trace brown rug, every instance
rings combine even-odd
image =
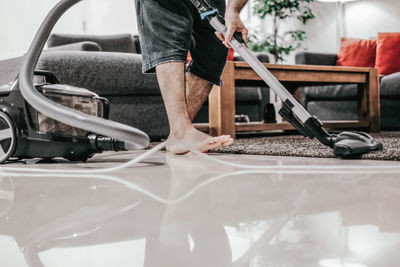
[[[304,157],[327,158],[334,158],[333,150],[323,145],[315,139],[312,140],[298,135],[277,135],[272,136],[237,138],[232,145],[212,152],[221,153],[246,154],[259,155],[283,156]],[[380,160],[389,160],[400,161],[400,132],[382,132],[379,134],[372,134],[372,136],[383,143],[384,150],[379,152],[372,152],[363,156],[363,159]]]

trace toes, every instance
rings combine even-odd
[[[210,150],[217,149],[215,148],[221,147],[222,143],[217,139],[213,138],[209,138],[202,142],[199,149],[201,152],[206,153]]]
[[[210,144],[210,145],[218,143],[222,142],[221,141],[215,138],[209,138],[205,140],[204,143]]]
[[[220,147],[222,143],[220,140],[212,138],[210,138],[204,143],[207,148],[212,149],[217,148],[215,147]]]
[[[203,144],[204,146],[200,149],[203,153],[207,153],[210,150],[216,149],[222,147],[227,146],[233,143],[233,139],[229,136],[231,135],[224,135],[222,136],[207,138]]]
[[[231,138],[230,135],[221,135],[223,136],[214,137],[215,139],[222,143],[227,141]]]
[[[224,142],[222,142],[222,145],[223,147],[231,145],[234,141],[234,140],[235,139],[231,138],[229,139]]]
[[[208,147],[210,151],[211,150],[216,149],[222,146],[222,143],[218,143],[216,144],[215,144],[211,146]]]

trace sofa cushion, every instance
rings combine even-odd
[[[375,65],[376,54],[377,40],[367,40],[351,38],[341,38],[341,45],[340,50],[336,64],[338,66],[361,67],[374,67]]]
[[[100,36],[96,35],[86,35],[64,34],[52,34],[48,41],[48,47],[53,47],[68,44],[86,41],[94,42],[100,45],[103,51],[113,52],[132,53],[138,53],[135,41],[131,34],[109,35]]]
[[[24,58],[23,56],[20,57],[12,58],[0,61],[0,86],[7,84],[14,81],[18,74]],[[97,44],[93,42],[79,42],[81,43],[76,43],[52,48],[44,50],[43,54],[52,51],[100,51],[101,47]]]
[[[388,75],[396,72],[400,72],[400,62],[399,58],[400,50],[400,33],[379,33],[378,36],[377,57],[376,60],[376,68],[378,68],[381,75]]]
[[[48,52],[43,54],[38,64],[39,69],[47,70],[52,72],[57,76],[61,83],[68,84],[89,89],[101,95],[161,95],[155,74],[142,74],[142,64],[141,55],[137,54],[132,54],[108,52],[79,52],[63,51],[61,52]]]
[[[262,95],[261,88],[259,87],[244,87],[240,86],[235,88],[235,98],[237,103],[247,103],[249,104],[254,103],[256,104],[261,102],[262,100]]]
[[[358,94],[357,89],[357,85],[353,84],[349,85],[342,84],[344,85],[317,86],[307,87],[304,88],[304,94],[307,99],[331,99],[333,100],[356,99]],[[389,75],[385,76],[381,79],[380,92],[381,98],[400,98],[400,72]]]
[[[107,98],[110,102],[110,119],[115,121],[133,126],[145,132],[153,139],[168,138],[169,129],[167,116],[164,104],[161,96],[144,96],[140,97],[130,96],[108,96]]]
[[[306,108],[311,114],[316,115],[319,119],[324,120],[355,120],[358,118],[357,111],[357,101],[312,101],[307,104]],[[400,116],[397,115],[400,113],[400,99],[381,99],[381,129],[392,130],[400,130]]]
[[[357,120],[358,117],[357,112],[357,102],[349,100],[337,101],[329,100],[327,101],[312,101],[308,103],[306,107],[309,113],[317,116],[321,120]]]
[[[400,98],[400,72],[398,72],[390,75],[388,75],[382,78],[381,83],[381,97],[386,98],[391,97]]]
[[[325,65],[332,66],[336,65],[337,58],[337,54],[322,53],[308,52],[300,52],[295,55],[295,62],[296,64],[317,65]]]
[[[74,43],[63,45],[52,47],[49,48],[44,51],[102,51],[102,49],[100,45],[95,42],[85,41],[82,42]]]
[[[400,128],[400,116],[397,114],[400,114],[400,100],[398,99],[382,99],[381,102],[381,127],[382,129],[395,130],[399,130]]]
[[[340,85],[333,85],[319,86],[315,86],[305,87],[304,89],[304,93],[306,97],[306,98],[319,99],[323,99],[330,100],[328,99],[337,100],[356,99],[358,94],[358,86],[355,84],[344,84]]]

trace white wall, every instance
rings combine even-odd
[[[315,2],[311,4],[311,7],[315,16],[315,19],[309,20],[305,26],[301,22],[297,21],[288,25],[285,25],[288,30],[301,29],[306,31],[307,38],[303,45],[304,46],[298,50],[327,53],[332,53],[336,52],[337,46],[337,35],[336,31],[337,19],[337,9],[335,3],[319,2]],[[294,64],[294,60],[295,52],[292,55],[288,57],[285,63]]]
[[[306,31],[307,35],[307,39],[304,45],[304,50],[314,51],[319,52],[336,52],[336,37],[337,9],[335,3],[315,2],[311,6],[316,18],[308,21],[306,25],[304,26],[298,23],[302,29]]]
[[[55,32],[98,34],[137,33],[136,18],[134,8],[134,0],[84,0],[65,15],[56,27]],[[25,53],[37,29],[47,13],[59,0],[0,0],[0,60]],[[376,36],[378,32],[400,32],[400,0],[360,0],[345,4],[343,31],[343,35],[348,37],[367,38]],[[338,52],[337,42],[338,38],[337,31],[337,9],[335,3],[313,2],[312,7],[317,19],[311,20],[304,26],[297,22],[286,23],[283,27],[289,29],[304,29],[307,33],[308,38],[304,45],[303,50],[322,52]],[[246,24],[252,28],[258,23],[254,15],[248,10],[244,10],[242,16]],[[288,58],[287,63],[294,63],[294,55]]]
[[[27,51],[28,47],[41,23],[49,11],[59,0],[0,0],[0,60],[3,59],[22,55]],[[60,32],[64,32],[83,33],[83,7],[82,3],[76,6],[65,15],[56,26],[55,31]]]
[[[320,52],[338,52],[339,49],[338,42],[341,36],[345,37],[369,39],[376,37],[378,32],[400,32],[400,0],[360,0],[343,4],[343,10],[342,25],[339,24],[339,36],[337,32],[337,23],[339,11],[335,3],[317,2],[313,3],[313,10],[316,15],[316,19],[309,21],[305,28],[308,38],[305,44],[304,50]],[[289,61],[293,62],[293,56]]]
[[[107,34],[128,33],[137,34],[138,30],[137,31],[136,15],[134,5],[134,0],[86,0],[85,3],[86,4],[85,9],[86,31],[89,34]]]
[[[378,32],[400,32],[400,0],[364,0],[362,1],[350,2],[346,4],[345,16],[346,24],[345,33],[348,37],[367,38],[376,37]]]
[[[134,6],[134,0],[83,0],[64,15],[56,26],[53,32],[62,33],[74,33],[79,34],[83,33],[92,34],[100,34],[137,33],[136,18]],[[36,32],[44,18],[54,5],[61,0],[0,0],[0,60],[21,55],[26,52]]]
[[[301,29],[305,30],[307,34],[307,40],[303,43],[303,47],[299,49],[320,52],[336,52],[336,20],[337,16],[335,3],[315,2],[310,5],[316,17],[315,19],[308,21],[306,25],[303,24],[295,19],[286,21],[280,25],[280,31],[283,31]],[[251,0],[247,8],[247,9],[243,11],[242,18],[244,18],[245,23],[251,31],[258,29],[262,29],[272,34],[272,21],[267,20],[262,22],[252,13],[251,19],[247,19],[248,8],[252,9]],[[285,63],[292,64],[294,63],[294,53],[286,58]]]
[[[340,12],[335,3],[323,2],[314,2],[311,6],[316,17],[315,19],[309,21],[306,26],[294,21],[285,23],[281,29],[301,29],[305,30],[307,34],[307,38],[302,49],[315,52],[323,52],[336,53],[339,49],[339,40],[341,36],[345,37],[362,38],[369,39],[377,36],[377,32],[400,32],[400,0],[358,0],[360,1],[349,2],[344,4],[343,9],[342,25],[337,25]],[[286,63],[294,63],[294,54],[287,58]],[[249,25],[253,25],[259,23],[253,17]],[[265,29],[269,29],[266,25]],[[339,28],[339,35],[337,31]]]

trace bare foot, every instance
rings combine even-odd
[[[233,139],[228,135],[213,137],[195,129],[196,128],[190,128],[187,130],[176,134],[171,133],[168,139],[169,144],[166,146],[166,150],[174,154],[184,154],[189,152],[190,150],[189,146],[193,148],[197,149],[204,153],[206,153],[210,150],[229,145],[233,143]]]

